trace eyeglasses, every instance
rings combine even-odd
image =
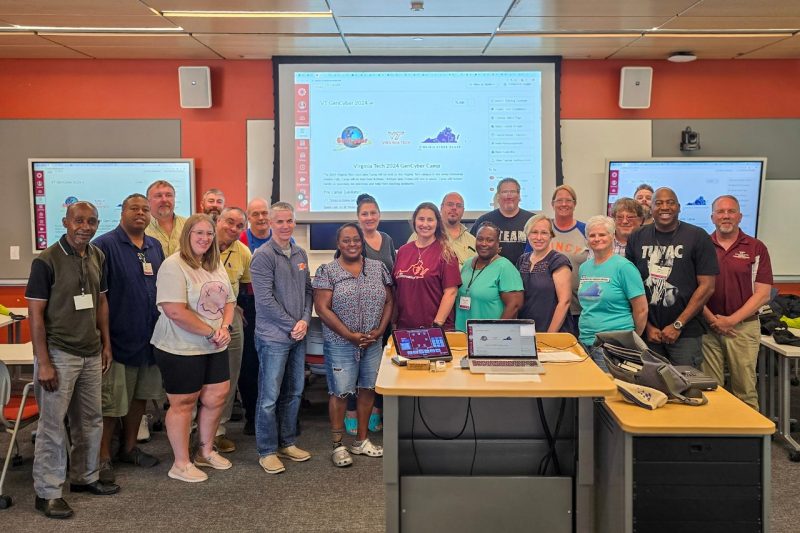
[[[359,238],[350,239],[346,238],[341,240],[342,244],[347,246],[352,245],[361,245],[363,241]]]
[[[621,222],[634,221],[639,218],[637,215],[629,214],[618,214],[614,217],[616,221]]]
[[[562,198],[553,201],[553,204],[558,205],[570,205],[575,203],[575,200],[574,200],[570,198]]]
[[[451,202],[446,202],[445,204],[444,202],[444,207],[451,208],[455,207],[460,209],[465,207],[463,203]]]
[[[518,190],[513,190],[499,191],[498,195],[503,196],[509,197],[513,196],[516,196],[520,194],[520,190],[516,189]]]
[[[200,237],[206,236],[205,237],[213,238],[216,234],[212,231],[209,231],[191,230],[190,233]]]

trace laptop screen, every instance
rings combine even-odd
[[[535,336],[535,324],[533,320],[467,320],[468,349],[470,357],[515,358],[537,358]]]
[[[446,357],[451,355],[450,349],[444,332],[441,328],[435,327],[427,328],[401,330],[395,330],[393,333],[394,340],[397,352],[400,356],[411,359],[432,358]]]

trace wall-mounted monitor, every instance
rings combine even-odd
[[[498,181],[508,176],[519,180],[522,190],[521,207],[540,211],[561,179],[558,90],[561,59],[544,57],[482,58],[323,58],[275,57],[276,141],[275,175],[280,199],[295,205],[298,222],[352,221],[357,195],[368,192],[378,200],[384,220],[406,220],[420,202],[431,201],[438,205],[446,192],[459,191],[465,198],[466,218],[475,218],[494,208],[493,197]]]
[[[156,180],[165,180],[173,185],[176,193],[175,212],[182,216],[189,216],[193,211],[194,187],[194,159],[44,159],[30,158],[28,166],[29,170],[32,225],[33,251],[38,252],[55,243],[65,232],[62,222],[67,206],[77,201],[89,201],[97,207],[100,220],[97,236],[115,228],[119,222],[122,202],[129,194],[137,193],[145,194],[148,186]]]
[[[669,187],[675,191],[679,201],[681,210],[679,219],[699,226],[711,233],[715,228],[710,219],[712,201],[722,195],[734,195],[739,201],[743,218],[739,228],[751,236],[757,236],[759,210],[766,170],[766,158],[693,158],[664,158],[637,160],[610,159],[606,163],[608,210],[619,197],[634,197],[634,192],[640,184],[649,184],[654,190],[660,187]]]

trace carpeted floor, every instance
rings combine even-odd
[[[66,522],[47,519],[33,509],[34,492],[32,487],[30,430],[25,431],[21,438],[26,463],[9,471],[4,491],[14,498],[14,507],[0,512],[0,532],[80,531],[174,533],[186,531],[375,532],[384,530],[384,493],[382,483],[382,459],[354,456],[354,465],[346,469],[334,468],[329,459],[330,448],[324,380],[317,380],[306,393],[312,404],[301,412],[302,432],[298,444],[313,454],[312,460],[304,463],[286,462],[287,471],[279,475],[268,475],[258,466],[254,438],[241,435],[242,423],[230,423],[229,434],[237,443],[237,451],[228,455],[235,467],[226,471],[209,471],[209,481],[197,484],[188,484],[169,479],[166,474],[171,464],[171,452],[164,432],[153,433],[153,440],[142,447],[162,459],[162,463],[150,470],[124,465],[117,467],[117,477],[122,489],[118,495],[107,497],[65,493],[65,497],[75,511],[75,516]],[[784,445],[775,442],[772,449],[772,508],[771,531],[775,533],[795,533],[800,523],[800,463],[790,462]],[[792,407],[794,414],[800,412],[800,389],[793,387]],[[4,454],[8,440],[4,436],[0,440],[0,449]],[[370,436],[377,443],[381,443],[381,434]]]

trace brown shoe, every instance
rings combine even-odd
[[[277,453],[278,457],[289,459],[296,462],[301,462],[309,460],[311,458],[311,454],[306,451],[301,449],[294,445],[292,445],[283,448],[279,448]]]
[[[269,454],[259,459],[259,464],[263,467],[264,471],[270,474],[277,474],[281,473],[285,471],[285,467],[276,454]]]
[[[214,438],[213,444],[217,451],[221,453],[230,453],[235,451],[236,447],[235,443],[224,435],[219,435]]]

